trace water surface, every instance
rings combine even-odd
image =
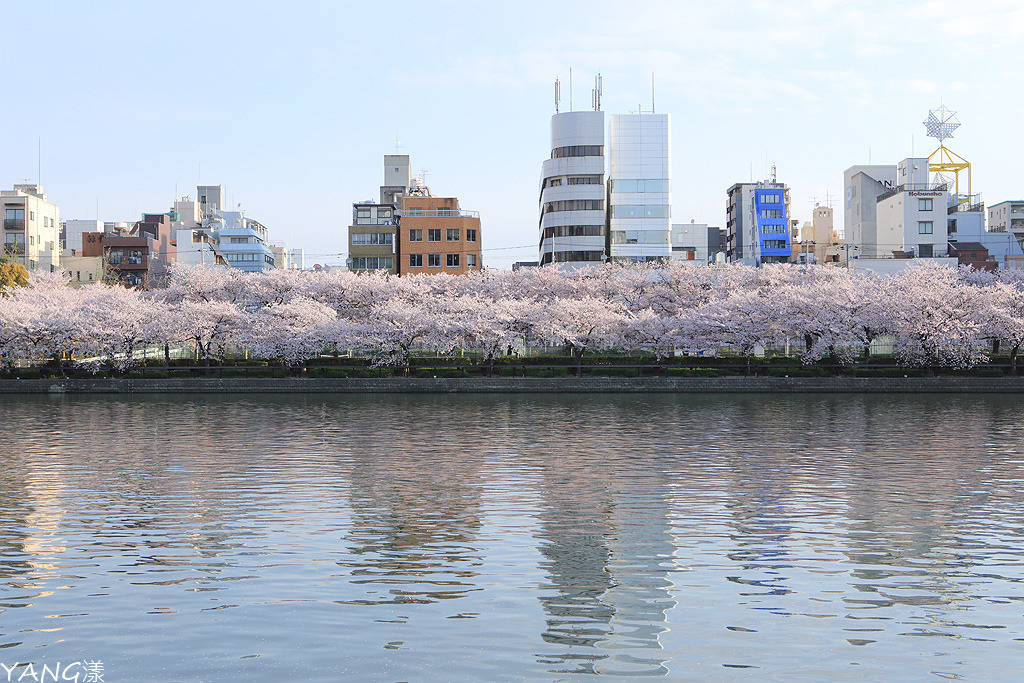
[[[1024,657],[1024,429],[1021,398],[1006,396],[455,396],[0,397],[0,664],[102,660],[105,682],[268,680],[583,680],[644,675],[678,680],[1007,679],[1017,677]]]

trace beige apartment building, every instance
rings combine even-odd
[[[60,265],[60,223],[59,208],[48,201],[40,186],[36,184],[14,185],[13,189],[0,191],[0,215],[2,219],[2,243],[5,253],[26,267],[30,271],[42,269],[56,272]]]

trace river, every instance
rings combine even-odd
[[[352,395],[0,397],[0,681],[57,666],[106,681],[581,680],[651,676],[675,680],[920,680],[932,678],[1007,679],[1017,677],[1024,654],[1024,397],[993,395],[657,395],[589,395]]]

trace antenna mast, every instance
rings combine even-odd
[[[655,113],[655,74],[656,73],[652,72],[652,111],[651,109],[652,114]]]
[[[572,95],[572,69],[570,66],[569,71],[569,88],[570,92],[569,96],[570,112],[573,110]]]
[[[601,102],[603,91],[603,82],[601,74],[599,72],[595,78],[595,86],[592,92],[592,104],[595,111],[601,111]]]
[[[559,106],[561,98],[560,85],[560,81],[557,77],[554,83],[554,92],[555,108],[556,114],[559,113]]]

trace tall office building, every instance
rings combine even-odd
[[[587,266],[605,261],[608,253],[605,200],[604,115],[601,110],[556,113],[551,120],[551,157],[543,162],[539,201],[540,207],[540,265],[554,263],[576,267]]]
[[[610,133],[609,212],[610,247],[609,255],[613,261],[627,262],[668,261],[672,254],[670,238],[671,225],[670,162],[670,116],[666,114],[643,113],[611,116]]]

